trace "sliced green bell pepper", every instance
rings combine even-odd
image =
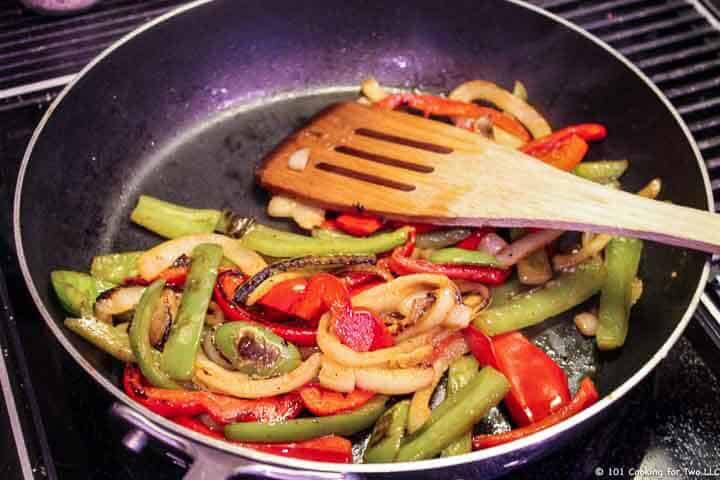
[[[176,380],[190,380],[193,372],[196,354],[199,347],[205,318],[217,277],[218,267],[222,259],[223,253],[222,247],[215,244],[201,244],[194,248],[191,254],[192,262],[186,282],[177,316],[172,326],[169,337],[164,347],[161,360],[161,368]]]
[[[145,195],[140,195],[137,204],[130,217],[132,221],[157,234],[170,239],[193,234],[212,233],[223,215],[219,210],[207,209],[198,209],[188,208]]]
[[[562,274],[547,283],[543,287],[515,296],[505,304],[496,307],[492,304],[489,309],[479,312],[473,320],[473,325],[487,335],[491,336],[522,329],[539,323],[551,317],[559,314],[581,303],[597,293],[602,287],[606,278],[606,268],[602,263],[589,261],[576,266],[574,270]]]
[[[478,373],[479,368],[479,364],[473,355],[467,355],[457,359],[450,365],[448,373],[448,382],[447,391],[449,396],[455,394],[468,384]],[[472,449],[472,430],[468,430],[462,434],[451,443],[441,452],[441,456],[445,457],[458,455],[470,452]]]
[[[127,252],[108,254],[95,256],[92,261],[90,274],[95,278],[117,284],[121,284],[125,279],[138,276],[137,260],[143,252],[137,251],[133,252]]]
[[[165,373],[160,366],[160,353],[151,345],[149,334],[153,315],[160,301],[165,283],[164,279],[158,279],[146,288],[136,308],[129,332],[130,345],[143,375],[152,385],[163,388],[176,389],[182,388]]]
[[[495,266],[501,266],[496,257],[488,253],[480,250],[470,250],[450,247],[437,250],[432,253],[429,259],[432,263],[447,264],[465,264],[472,265]]]
[[[234,423],[226,426],[224,430],[225,436],[231,440],[245,442],[267,442],[272,443],[308,440],[332,434],[344,436],[348,436],[362,431],[372,426],[385,410],[386,396],[377,395],[367,403],[356,410],[346,413],[321,417],[301,418],[275,423],[247,422]]]
[[[65,326],[97,347],[123,362],[135,362],[135,357],[131,348],[127,330],[128,324],[121,324],[117,326],[113,326],[107,323],[101,322],[92,317],[82,317],[80,318],[67,318],[64,322]]]
[[[629,163],[627,160],[618,160],[614,161],[606,161],[584,162],[577,165],[573,170],[574,174],[583,178],[599,183],[605,184],[615,181],[624,174],[628,167]]]
[[[382,415],[375,424],[366,450],[364,456],[365,461],[369,463],[388,463],[393,461],[401,445],[402,440],[405,434],[410,404],[410,400],[404,400],[395,404]]]
[[[634,238],[614,237],[607,246],[605,252],[605,263],[607,270],[607,278],[601,292],[596,339],[599,350],[609,350],[621,347],[624,343],[628,332],[631,303],[631,284],[637,274],[643,245],[642,241]]]
[[[80,272],[64,270],[51,271],[51,282],[54,290],[60,302],[65,310],[73,316],[91,316],[96,299],[101,293],[114,287],[116,284],[94,278],[90,275]]]
[[[413,461],[431,458],[438,454],[462,434],[468,431],[486,415],[490,409],[498,404],[510,389],[510,384],[502,374],[491,367],[485,367],[464,387],[453,395],[449,396],[444,402],[433,411],[431,416],[421,430],[414,435],[412,439],[402,445],[396,457],[395,461]],[[442,409],[439,407],[450,401],[448,407]]]
[[[369,254],[386,252],[406,242],[408,235],[408,228],[404,227],[391,232],[381,233],[367,237],[333,238],[318,238],[291,233],[256,224],[248,229],[241,241],[244,246],[267,256],[279,258],[297,257],[311,255],[356,254]]]

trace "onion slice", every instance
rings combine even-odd
[[[195,369],[193,380],[198,384],[212,391],[229,395],[234,397],[250,399],[268,397],[288,393],[312,381],[317,375],[320,369],[322,355],[318,353],[311,356],[294,370],[288,373],[274,378],[259,380],[254,380],[242,373],[228,370],[209,360],[202,351],[199,351],[196,358]]]
[[[94,314],[97,319],[102,322],[112,324],[112,316],[122,314],[133,310],[138,303],[146,287],[138,286],[132,286],[130,287],[118,287],[105,292],[99,297],[94,306]]]
[[[378,368],[368,367],[370,368],[359,368],[355,369],[356,384],[358,388],[381,394],[392,395],[400,395],[412,393],[425,388],[432,384],[434,376],[434,372],[432,368],[417,368],[419,367],[398,369]]]
[[[514,265],[519,261],[526,257],[533,252],[547,245],[562,235],[565,231],[557,230],[541,230],[524,236],[510,244],[496,255],[497,260],[505,267],[509,267]]]
[[[544,137],[552,133],[552,129],[546,120],[531,106],[527,102],[515,95],[491,82],[480,80],[476,80],[463,83],[457,87],[450,93],[449,98],[470,103],[477,100],[481,100],[489,102],[515,117],[528,128],[534,138]]]

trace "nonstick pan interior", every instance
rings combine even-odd
[[[62,327],[64,315],[51,292],[49,272],[58,268],[85,270],[96,253],[143,249],[160,240],[128,222],[129,214],[139,194],[144,193],[196,207],[226,207],[271,223],[263,213],[268,196],[254,184],[253,170],[259,159],[282,139],[330,102],[355,97],[360,80],[371,74],[383,84],[445,92],[466,79],[484,78],[511,88],[514,80],[521,80],[529,90],[530,100],[556,127],[590,120],[607,125],[610,138],[591,148],[590,160],[628,158],[632,164],[623,187],[634,191],[655,176],[664,179],[663,197],[679,204],[707,209],[708,189],[695,152],[677,118],[639,76],[593,41],[539,14],[509,2],[454,2],[451,10],[437,2],[344,2],[342,8],[328,0],[301,4],[289,1],[241,2],[218,0],[195,7],[131,38],[84,74],[57,104],[32,145],[19,183],[16,210],[18,246],[33,289],[60,337],[100,375],[116,385],[121,366]],[[616,353],[595,358],[599,387],[606,395],[635,373],[660,349],[682,318],[696,292],[706,258],[702,254],[647,243],[640,272],[646,286],[642,301],[634,308],[627,346]]]

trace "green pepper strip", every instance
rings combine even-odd
[[[459,248],[445,248],[434,251],[429,258],[430,262],[441,264],[464,264],[490,266],[501,266],[497,259],[492,255],[486,252],[478,250],[470,250]]]
[[[606,161],[584,162],[580,163],[574,168],[573,173],[578,176],[599,183],[605,184],[616,180],[625,173],[629,164],[627,160],[618,160],[616,161]]]
[[[101,322],[94,318],[90,317],[83,317],[81,318],[67,318],[64,322],[65,326],[91,343],[119,360],[123,362],[135,362],[135,357],[130,346],[130,342],[127,331],[127,323],[116,326]]]
[[[96,299],[101,293],[116,286],[112,283],[97,279],[85,273],[65,270],[58,270],[51,272],[51,282],[54,290],[64,309],[73,316],[91,316]]]
[[[446,229],[436,230],[428,232],[418,233],[416,237],[416,247],[425,249],[430,248],[436,249],[448,247],[461,241],[470,236],[472,230],[465,228],[454,228],[452,229]]]
[[[601,289],[606,277],[606,268],[602,263],[591,261],[578,265],[575,270],[561,274],[555,279],[547,283],[542,287],[514,297],[506,303],[497,307],[493,306],[478,313],[473,320],[473,325],[487,335],[491,336],[522,329],[539,323],[553,316],[561,313],[583,302],[595,294]]]
[[[473,355],[467,355],[457,359],[450,365],[448,375],[448,395],[455,394],[468,384],[478,374],[479,364]],[[469,453],[472,449],[472,430],[468,430],[462,434],[457,438],[441,452],[441,457],[446,457]]]
[[[150,344],[149,333],[153,315],[160,301],[165,282],[163,279],[158,279],[146,288],[136,308],[129,332],[130,345],[140,368],[144,376],[152,385],[162,388],[177,389],[182,388],[168,376],[160,367],[160,353]]]
[[[405,433],[410,404],[410,400],[404,400],[397,403],[383,414],[376,422],[364,456],[365,461],[369,463],[388,463],[393,461],[401,445]]]
[[[601,292],[596,339],[599,350],[609,350],[621,347],[624,343],[627,335],[631,305],[631,284],[637,274],[643,245],[642,241],[638,239],[621,237],[614,237],[607,246],[605,252],[605,262],[607,270],[607,278]]]
[[[276,423],[246,422],[234,423],[226,426],[224,430],[225,435],[228,439],[243,442],[267,442],[272,443],[308,440],[332,434],[347,436],[360,432],[372,426],[385,410],[386,396],[377,395],[363,406],[351,412],[323,417],[303,418]]]
[[[463,433],[469,431],[487,414],[489,410],[500,402],[510,389],[510,384],[502,374],[491,367],[485,367],[463,388],[455,394],[450,396],[439,406],[433,411],[431,416],[423,427],[413,438],[401,447],[396,457],[396,461],[413,461],[431,458],[435,456],[448,446]],[[452,400],[451,406],[441,410],[440,406]]]
[[[326,228],[313,228],[310,235],[314,238],[323,239],[354,238],[353,236],[338,230]]]
[[[170,239],[188,235],[213,232],[222,216],[221,211],[209,209],[193,209],[174,204],[146,195],[141,195],[135,208],[132,212],[130,217],[132,221],[162,236]]]
[[[176,319],[173,323],[169,337],[164,347],[161,360],[161,368],[173,378],[179,380],[191,380],[193,372],[196,354],[200,343],[205,318],[217,277],[218,267],[222,259],[223,251],[219,245],[211,244],[201,244],[194,248],[191,254],[192,262]]]
[[[526,291],[527,287],[520,282],[518,278],[514,277],[504,283],[498,286],[490,288],[491,297],[490,306],[494,308],[503,305],[509,301],[515,296]]]
[[[260,225],[253,225],[240,240],[244,246],[269,257],[284,258],[311,255],[356,254],[371,254],[389,251],[407,241],[409,229],[404,227],[391,232],[377,234],[369,237],[335,238],[316,238],[283,231]]]
[[[143,252],[136,251],[134,252],[126,252],[101,255],[95,256],[92,261],[90,274],[95,278],[117,284],[121,284],[125,279],[139,276],[137,265],[137,260]]]

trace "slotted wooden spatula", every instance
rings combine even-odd
[[[389,218],[449,225],[522,226],[622,234],[710,252],[720,252],[720,216],[709,212],[652,200],[602,186],[557,169],[515,150],[502,146],[473,133],[449,125],[400,112],[386,111],[354,103],[341,103],[328,108],[305,127],[291,136],[266,158],[257,172],[261,184],[273,191],[308,200],[323,207],[346,211],[357,209],[379,214]],[[290,168],[288,162],[290,155],[304,148],[309,149],[309,160],[305,168],[300,170]]]

